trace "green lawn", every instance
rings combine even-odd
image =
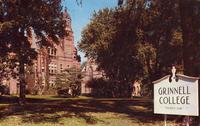
[[[74,98],[58,98],[54,96],[27,96],[27,104],[22,106],[15,103],[17,101],[16,97],[12,96],[0,97],[0,126],[91,126],[151,126],[163,126],[163,116],[159,115],[154,115],[152,111],[152,100],[148,98],[121,99],[117,98],[111,98],[113,99],[105,98],[98,98],[98,99],[86,97]],[[168,123],[173,123],[173,120]]]

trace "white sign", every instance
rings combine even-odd
[[[163,78],[154,82],[154,113],[159,114],[179,115],[196,116],[200,115],[199,114],[198,99],[198,78],[193,77],[189,77],[184,75],[177,74],[178,80],[178,81],[175,80],[175,76],[172,76],[172,79],[170,83],[169,79],[170,81],[170,75],[166,76]]]

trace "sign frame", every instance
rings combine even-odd
[[[176,70],[174,66],[172,69],[172,75],[168,75],[158,80],[153,82],[154,86],[154,114],[161,114],[174,115],[193,116],[199,116],[199,90],[198,92],[199,84],[198,82],[199,78],[197,77],[190,77],[185,75],[179,74],[175,74],[176,72]]]

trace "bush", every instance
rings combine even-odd
[[[70,93],[69,95],[68,92],[68,88],[64,88],[66,89],[58,89],[57,92],[58,96],[63,97],[71,97]]]
[[[9,95],[9,87],[5,85],[0,85],[0,91],[1,95]]]
[[[131,91],[130,87],[128,83],[126,83],[115,81],[108,80],[101,78],[97,78],[99,79],[94,79],[90,81],[89,81],[87,85],[91,88],[92,88],[92,96],[97,97],[130,97],[131,93]]]

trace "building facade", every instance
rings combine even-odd
[[[94,60],[90,59],[86,62],[86,63],[82,70],[83,77],[81,85],[81,94],[84,95],[90,95],[92,92],[92,88],[88,86],[88,82],[92,80],[93,79],[97,79],[103,77],[104,77],[104,75],[103,71],[99,71],[98,68],[98,66]]]
[[[38,54],[37,59],[33,61],[33,66],[25,66],[26,74],[25,76],[27,85],[26,89],[31,93],[34,91],[43,92],[55,84],[56,76],[57,74],[61,74],[64,70],[70,68],[70,67],[74,67],[78,69],[80,69],[80,62],[77,58],[77,50],[75,46],[74,45],[74,39],[73,32],[71,26],[71,19],[68,13],[65,10],[64,14],[64,18],[66,21],[67,25],[66,29],[68,34],[67,35],[67,36],[62,39],[59,40],[59,44],[54,44],[54,42],[50,42],[53,43],[52,46],[41,48],[36,43],[37,39],[33,38],[29,38],[32,44],[32,48],[35,48]],[[5,82],[10,88],[10,94],[17,94],[18,92],[18,84],[17,80],[11,78]]]

